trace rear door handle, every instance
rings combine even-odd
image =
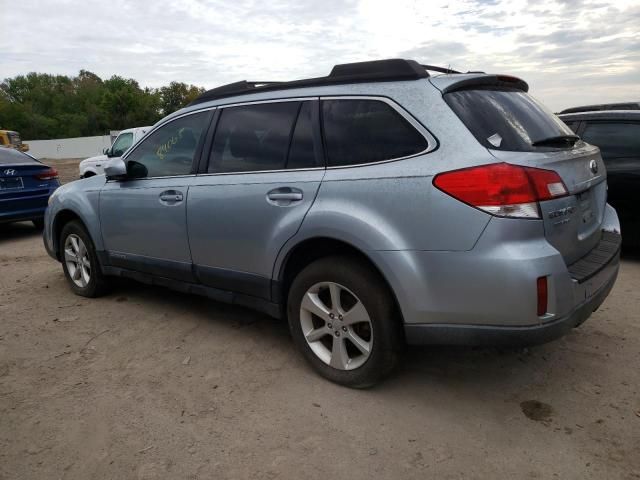
[[[174,190],[168,190],[162,192],[159,196],[161,203],[170,204],[174,204],[183,201],[183,196],[182,192]]]
[[[286,206],[290,205],[294,202],[299,202],[303,200],[303,192],[299,189],[288,187],[282,187],[272,190],[267,193],[267,198],[268,202],[278,206]]]

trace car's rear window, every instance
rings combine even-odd
[[[31,163],[35,164],[39,164],[39,162],[30,156],[11,148],[0,148],[0,165],[20,164]]]
[[[575,134],[560,119],[524,91],[513,89],[505,89],[483,88],[457,91],[446,94],[444,99],[480,143],[488,148],[506,151],[537,151],[550,148],[549,146],[535,147],[533,143],[549,138]]]

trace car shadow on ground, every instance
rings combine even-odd
[[[486,347],[439,346],[419,347],[407,346],[400,355],[401,362],[392,376],[372,390],[387,391],[402,390],[404,382],[414,385],[438,383],[443,380],[465,382],[474,385],[487,380],[497,388],[508,384],[516,376],[533,369],[536,363],[546,363],[544,346],[502,348]],[[113,281],[113,288],[109,296],[116,301],[128,301],[145,304],[150,303],[167,305],[170,309],[181,309],[184,315],[173,317],[172,321],[180,322],[183,316],[210,326],[243,330],[247,342],[254,342],[258,337],[265,345],[265,349],[274,347],[285,349],[300,360],[287,367],[298,369],[297,375],[317,375],[298,353],[289,333],[287,321],[274,318],[241,306],[222,303],[203,297],[177,292],[157,286],[141,284],[129,279],[120,278]],[[563,343],[556,343],[552,351]],[[566,365],[568,369],[573,369],[571,365]]]
[[[29,222],[15,222],[17,223],[0,224],[0,244],[10,241],[24,239],[31,237],[42,236],[42,231],[34,227],[33,223]]]

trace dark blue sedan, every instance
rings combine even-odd
[[[31,156],[13,149],[0,147],[0,223],[5,223],[23,221],[32,221],[37,228],[42,228],[44,215],[50,196],[60,184],[58,180],[58,171],[40,162]]]

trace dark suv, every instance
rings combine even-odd
[[[638,192],[640,185],[640,102],[631,103],[580,107],[564,110],[559,116],[569,127],[585,141],[599,147],[607,169],[608,181],[608,202],[617,210],[621,223],[623,234],[623,245],[627,247],[640,247],[640,196]]]

